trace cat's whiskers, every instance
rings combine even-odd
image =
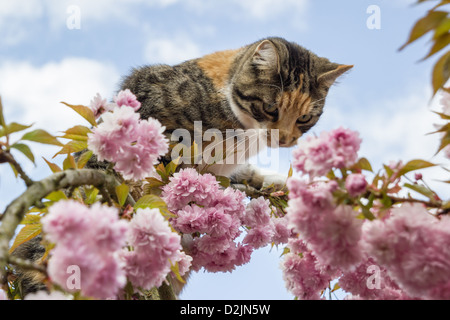
[[[318,103],[325,100],[326,99],[324,96],[324,98],[316,100],[311,102],[310,105],[313,107]]]

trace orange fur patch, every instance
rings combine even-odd
[[[230,68],[235,56],[239,50],[227,50],[210,54],[198,59],[197,61],[198,65],[205,73],[208,77],[212,79],[214,86],[219,89],[225,87],[227,79],[228,80]]]
[[[311,103],[311,98],[309,95],[305,94],[301,91],[303,80],[303,75],[301,75],[301,82],[297,90],[283,93],[279,101],[279,105],[280,109],[293,112],[297,115],[304,115],[310,113]]]

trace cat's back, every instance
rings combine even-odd
[[[121,89],[130,89],[141,103],[141,117],[145,119],[151,117],[158,118],[169,132],[178,128],[193,129],[194,121],[201,121],[207,127],[217,127],[216,119],[231,122],[227,124],[231,127],[235,126],[233,116],[227,108],[225,99],[217,86],[217,81],[207,72],[208,66],[202,66],[203,58],[190,60],[174,66],[164,65],[149,65],[133,69],[131,73],[123,79]],[[221,65],[220,61],[215,61],[214,66]],[[215,69],[211,72],[220,73],[220,70]],[[207,59],[207,63],[213,63]]]

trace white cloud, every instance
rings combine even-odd
[[[13,1],[0,1],[0,33],[1,43],[4,45],[15,45],[25,40],[28,33],[27,28],[30,28],[30,24],[23,23],[25,22],[32,23],[38,18],[42,17],[44,11],[42,6],[40,0],[17,0]]]
[[[171,38],[154,38],[148,41],[144,51],[144,58],[150,63],[165,63],[171,65],[201,56],[201,51],[199,46],[193,41],[187,37],[183,36],[178,36]]]
[[[90,126],[85,120],[69,108],[61,104],[60,100],[73,104],[88,104],[94,95],[98,92],[106,98],[110,99],[113,95],[120,77],[117,71],[114,67],[94,60],[78,58],[67,58],[59,62],[51,62],[41,66],[34,66],[27,62],[7,61],[0,64],[0,90],[6,121],[34,125],[31,129],[43,129],[53,134],[58,134],[62,131],[78,124]],[[49,159],[58,151],[57,147],[49,146],[30,142],[29,145],[35,155],[37,166],[33,166],[31,162],[17,153],[14,153],[26,172],[34,179],[40,179],[51,174],[41,157]],[[23,191],[24,186],[20,179],[16,181],[9,167],[3,164],[0,168],[0,212],[15,197]],[[17,133],[11,138],[12,142],[19,138],[23,133]],[[52,161],[60,162],[63,158],[59,157]]]
[[[41,19],[46,18],[45,22],[50,28],[54,32],[60,31],[66,29],[66,23],[72,12],[67,12],[70,6],[79,6],[82,25],[91,21],[118,21],[125,22],[129,24],[138,24],[134,17],[139,5],[149,7],[166,7],[176,3],[180,0],[153,0],[149,1],[141,0],[119,0],[112,2],[109,0],[60,0],[56,1],[52,0],[15,0],[11,1],[0,1],[0,37],[2,45],[16,45],[24,41],[29,37],[33,30],[31,26],[36,24]]]
[[[110,98],[118,83],[120,76],[113,66],[104,64],[94,60],[82,58],[66,58],[59,62],[51,62],[39,67],[34,66],[27,62],[17,62],[13,61],[3,62],[0,66],[0,91],[5,109],[6,116],[8,121],[16,121],[27,124],[34,123],[41,128],[50,128],[54,130],[61,130],[84,120],[77,117],[72,110],[59,103],[63,101],[73,104],[89,104],[90,100],[97,92],[106,97]]]
[[[233,0],[234,3],[242,8],[247,13],[251,15],[251,17],[258,19],[263,20],[280,15],[287,12],[292,12],[302,14],[306,11],[309,1],[309,0],[245,0]]]

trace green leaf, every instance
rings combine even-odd
[[[59,166],[54,163],[52,163],[47,160],[43,157],[42,157],[49,167],[53,173],[59,172],[63,170],[59,167]]]
[[[160,187],[166,184],[164,182],[153,177],[147,177],[149,178],[145,178],[145,179],[152,188],[156,187]]]
[[[399,176],[401,176],[409,172],[417,170],[435,166],[436,165],[432,163],[424,160],[416,159],[417,160],[412,160],[405,164],[399,171]]]
[[[99,194],[99,189],[98,189],[94,187],[86,187],[84,188],[86,196],[85,203],[89,205],[94,203],[95,201],[96,203],[98,192]]]
[[[27,213],[29,214],[26,214],[20,223],[20,224],[24,225],[35,224],[39,224],[40,222],[41,216],[37,214],[33,214]]]
[[[18,177],[18,173],[15,167],[15,166],[10,163],[9,164],[10,166],[13,171],[14,174],[16,178]]]
[[[63,132],[65,133],[61,138],[76,140],[87,141],[88,139],[87,134],[92,132],[91,131],[90,129],[84,126],[79,125],[71,128]]]
[[[399,50],[403,50],[405,47],[439,26],[444,19],[446,18],[448,13],[444,11],[429,11],[427,15],[416,22],[411,31],[409,37],[407,41]]]
[[[448,80],[450,75],[450,51],[449,51],[440,58],[436,63],[433,69],[432,76],[433,91],[433,95],[436,94],[439,89],[443,87]]]
[[[73,141],[69,141],[67,144],[63,145],[62,149],[53,156],[53,158],[60,154],[68,154],[85,150],[86,148],[87,150],[87,141],[71,140]]]
[[[450,201],[447,201],[442,204],[442,209],[450,209]]]
[[[439,26],[435,28],[435,31],[433,37],[435,39],[439,38],[440,36],[449,32],[450,30],[450,18],[447,17],[447,18],[442,21],[441,22]]]
[[[58,146],[62,146],[63,144],[57,140],[54,136],[50,134],[46,131],[41,129],[37,129],[35,130],[27,133],[20,139],[22,140],[26,140],[40,143],[45,144],[55,145]]]
[[[176,159],[171,161],[170,163],[166,165],[165,169],[166,173],[168,176],[172,175],[176,171],[180,157]]]
[[[450,131],[447,131],[449,132],[445,132],[447,133],[442,137],[440,145],[437,152],[438,153],[448,145],[450,144]]]
[[[81,105],[72,105],[65,102],[60,102],[63,104],[71,108],[81,116],[89,122],[92,126],[96,127],[97,125],[93,111],[88,107]]]
[[[134,208],[135,210],[140,209],[150,208],[152,209],[156,208],[159,209],[162,214],[167,215],[171,215],[167,208],[167,206],[165,202],[159,197],[155,195],[151,194],[147,195],[145,195],[142,197],[135,203]]]
[[[155,169],[156,171],[160,176],[162,180],[162,181],[167,182],[169,181],[169,175],[166,170],[166,167],[161,163],[158,165],[157,165]]]
[[[372,166],[367,158],[362,157],[362,158],[359,159],[356,164],[352,166],[352,169],[356,169],[368,171],[373,172]]]
[[[66,200],[67,198],[66,194],[61,190],[57,190],[59,191],[55,191],[46,196],[45,199],[55,202],[62,200]]]
[[[143,188],[144,194],[156,194],[158,195],[163,191],[159,188],[165,185],[165,183],[153,177],[149,177],[145,179],[148,183],[144,184]]]
[[[87,152],[82,153],[79,157],[77,161],[77,168],[80,169],[84,168],[87,163],[91,158],[93,155],[93,151],[89,150],[85,151]]]
[[[6,125],[3,113],[3,107],[1,97],[0,95],[0,125],[1,127],[5,127]]]
[[[12,253],[17,247],[26,242],[30,240],[40,234],[42,230],[42,225],[40,224],[28,224],[23,227],[19,232],[16,237],[12,246],[9,252]]]
[[[404,186],[405,187],[417,192],[420,194],[421,194],[428,198],[432,201],[434,201],[436,200],[435,195],[435,193],[426,187],[422,185],[405,183]]]
[[[291,163],[288,173],[288,178],[292,177],[293,173],[293,168]]]
[[[447,115],[447,114],[434,111],[431,112],[433,112],[438,115],[439,115],[441,119],[446,120],[450,120],[450,115]]]
[[[440,36],[436,39],[435,40],[433,45],[429,52],[421,61],[425,60],[432,56],[446,47],[450,42],[450,33],[447,33]]]
[[[389,166],[385,165],[383,165],[384,168],[388,176],[389,179],[392,175],[393,173],[393,171]]]
[[[366,206],[361,205],[361,210],[364,217],[365,218],[371,221],[376,219],[375,218],[375,217],[368,207]]]
[[[331,292],[334,292],[340,289],[341,288],[338,283],[335,283],[334,287],[332,288]]]
[[[63,170],[74,169],[76,169],[77,168],[74,157],[69,153],[68,153],[66,158],[63,162]]]
[[[176,279],[182,283],[186,283],[186,282],[181,276],[179,271],[179,267],[178,262],[175,262],[174,266],[171,262],[171,270],[175,275]]]
[[[129,186],[124,183],[120,184],[122,185],[116,186],[116,188],[115,189],[119,204],[122,206],[124,205],[126,200],[128,196],[129,190]]]
[[[34,163],[35,163],[35,159],[33,154],[30,148],[25,144],[20,143],[16,143],[10,146],[13,148],[19,151],[25,155],[28,159]]]
[[[430,133],[431,134],[433,134],[441,132],[446,132],[450,131],[450,122],[448,122],[448,123],[444,125],[439,129],[435,131]]]
[[[230,186],[231,182],[229,178],[224,176],[215,176],[216,179],[222,187],[226,188]]]
[[[4,126],[5,127],[0,128],[0,137],[25,130],[31,127],[33,125],[24,125],[14,122],[13,122],[9,124]]]

